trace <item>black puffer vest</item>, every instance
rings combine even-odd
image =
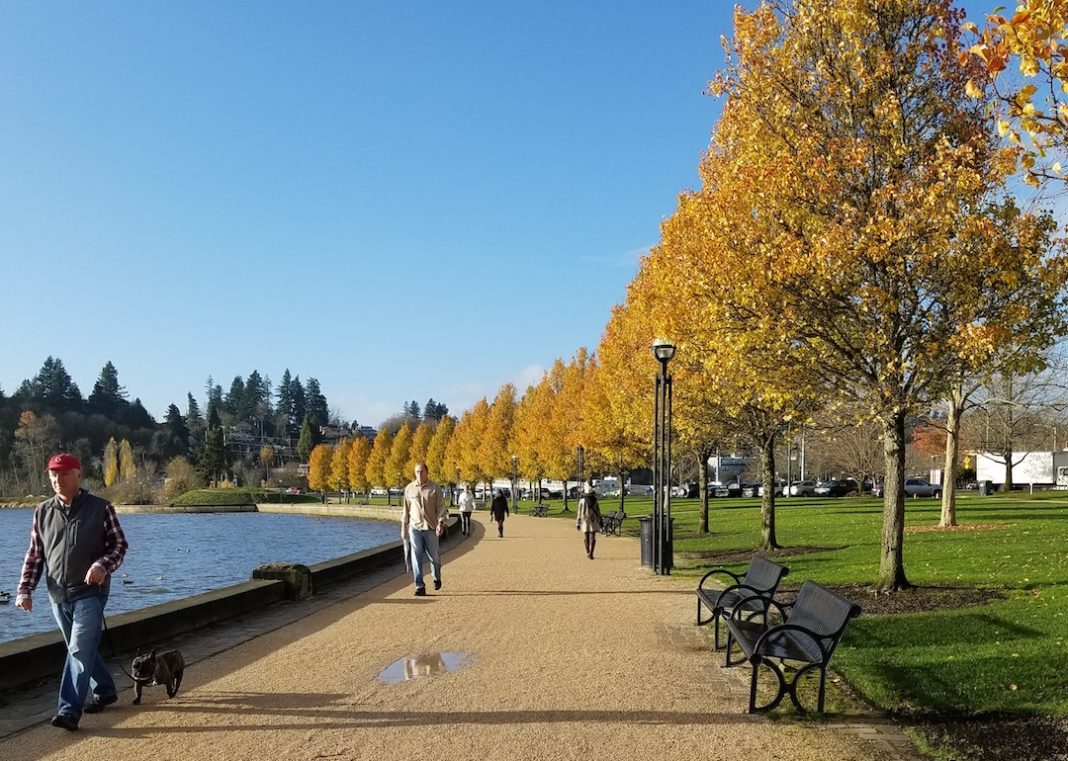
[[[86,574],[93,563],[106,553],[106,501],[81,489],[69,508],[63,508],[58,496],[41,503],[36,509],[35,518],[44,553],[46,581],[50,598],[56,603],[65,603],[97,595],[107,596],[110,589],[110,573],[106,577],[103,585],[87,585],[84,581]]]

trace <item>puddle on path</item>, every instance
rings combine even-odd
[[[436,675],[445,672],[457,670],[471,663],[471,657],[463,653],[450,652],[438,653],[431,653],[405,657],[395,661],[380,672],[377,678],[380,682],[393,684],[408,680]]]

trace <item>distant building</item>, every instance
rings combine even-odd
[[[373,427],[367,426],[355,426],[354,424],[352,431],[353,435],[357,435],[362,436],[372,441],[376,437],[377,431]]]
[[[346,438],[351,438],[352,432],[348,427],[342,426],[325,425],[320,427],[320,433],[323,443],[330,444],[334,444],[339,441]]]

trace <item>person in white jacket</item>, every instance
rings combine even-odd
[[[466,536],[470,534],[471,530],[471,516],[475,506],[474,498],[469,485],[465,485],[458,499],[458,506],[460,511],[462,534]]]

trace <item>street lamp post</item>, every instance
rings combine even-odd
[[[656,376],[654,414],[654,489],[652,551],[651,556],[654,572],[659,575],[669,575],[673,566],[673,546],[672,541],[670,480],[671,468],[672,380],[667,365],[674,355],[676,346],[663,339],[657,339],[652,346],[654,357],[660,362],[660,373]]]
[[[513,514],[517,514],[517,485],[518,473],[517,469],[518,457],[515,453],[511,455],[512,465],[512,482],[511,486],[512,496],[512,510]]]

